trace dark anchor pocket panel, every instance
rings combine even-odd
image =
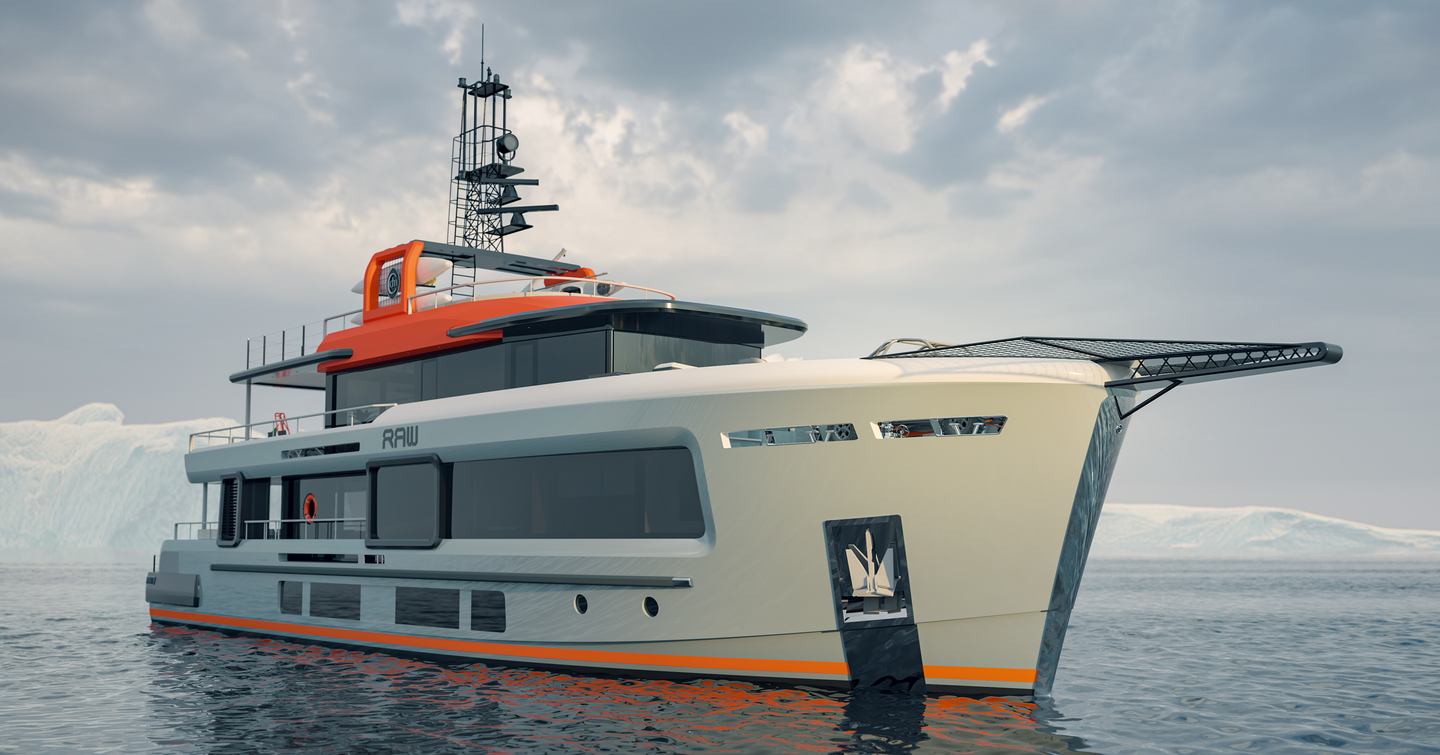
[[[900,516],[888,516],[826,521],[824,529],[836,618],[853,687],[922,691],[924,684],[923,667]]]

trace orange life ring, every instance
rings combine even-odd
[[[317,501],[313,493],[307,493],[304,499],[302,507],[302,514],[307,523],[313,523],[316,518]]]

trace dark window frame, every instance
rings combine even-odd
[[[450,487],[449,470],[437,454],[422,455],[372,460],[366,464],[367,484],[367,520],[365,524],[365,547],[370,548],[400,548],[431,549],[439,546],[448,533],[448,514],[450,503]],[[431,537],[423,539],[399,538],[383,538],[376,535],[376,527],[379,502],[377,492],[379,470],[387,467],[429,464],[436,473],[435,519],[436,525]]]

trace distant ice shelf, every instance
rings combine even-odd
[[[1243,506],[1239,507],[1207,507],[1152,504],[1105,503],[1091,554],[1093,558],[1296,558],[1315,559],[1440,557],[1440,531],[1386,528],[1287,508]]]
[[[199,490],[184,479],[183,458],[190,432],[236,424],[228,418],[210,418],[159,424],[126,424],[123,413],[112,404],[92,403],[81,407],[56,420],[0,422],[0,555],[0,560],[34,560],[48,556],[72,559],[74,552],[155,552],[175,522],[199,519]],[[1151,504],[1106,503],[1092,552],[1094,558],[1440,558],[1440,532],[1383,528],[1291,509],[1260,507],[1198,507]]]

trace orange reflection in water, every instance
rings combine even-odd
[[[361,718],[359,725],[397,727],[407,743],[500,752],[546,750],[607,753],[620,749],[737,752],[772,751],[826,752],[847,751],[903,751],[920,748],[966,751],[1064,752],[1079,744],[1052,731],[1037,704],[1009,698],[922,697],[881,693],[854,693],[719,680],[676,681],[595,676],[485,664],[450,665],[357,650],[339,649],[278,639],[243,637],[190,628],[154,625],[155,634],[169,642],[188,644],[195,657],[225,659],[212,665],[217,674],[233,669],[237,655],[262,676],[295,677],[286,687],[300,686],[310,718]]]

